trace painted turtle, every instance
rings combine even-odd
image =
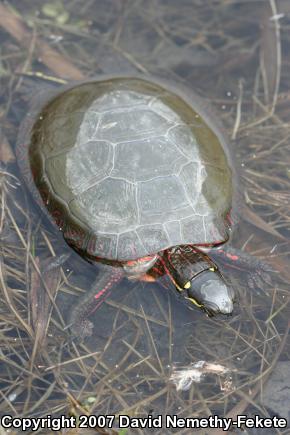
[[[203,113],[203,101],[188,91],[179,91],[166,82],[140,77],[110,77],[70,86],[36,105],[28,114],[20,131],[17,150],[21,171],[34,197],[49,217],[63,233],[65,240],[85,258],[114,265],[99,277],[95,299],[99,299],[123,276],[153,281],[159,275],[168,275],[184,299],[203,308],[208,312],[232,313],[234,292],[225,281],[215,264],[202,249],[222,245],[229,239],[230,225],[229,217],[232,205],[232,170],[225,139],[208,115]]]

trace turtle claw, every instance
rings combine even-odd
[[[272,267],[269,263],[265,262],[262,260],[256,259],[257,266],[258,266],[261,272],[266,274],[269,273],[274,273],[278,271]]]
[[[264,283],[259,274],[253,273],[251,273],[247,281],[249,286],[252,290],[255,290],[256,288],[261,289],[263,289],[264,285]]]
[[[270,265],[261,260],[257,259],[255,259],[254,270],[249,272],[249,276],[248,283],[250,288],[253,289],[258,289],[256,288],[263,290],[265,293],[265,285],[270,286],[272,285],[272,281],[271,274],[272,273],[276,272]]]
[[[272,285],[272,281],[271,276],[269,272],[269,270],[259,268],[252,272],[249,272],[249,276],[247,280],[250,289],[253,290],[260,290],[267,294],[267,290],[265,288],[266,286],[270,286]]]
[[[71,326],[73,333],[74,337],[79,341],[82,341],[88,337],[92,336],[93,332],[93,326],[94,328],[93,322],[92,322],[87,319],[83,319],[79,324],[75,324]]]

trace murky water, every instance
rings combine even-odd
[[[163,427],[154,429],[155,434],[173,433],[190,434],[194,429],[165,427],[165,416],[206,418],[211,415],[232,416],[243,414],[266,417],[279,413],[287,418],[287,398],[280,394],[281,384],[289,388],[287,371],[279,369],[279,361],[289,362],[288,320],[289,316],[289,221],[290,217],[289,184],[289,79],[288,68],[290,7],[288,1],[203,1],[199,0],[69,1],[34,2],[27,0],[3,4],[0,9],[1,45],[1,203],[1,332],[0,413],[21,417],[35,417],[86,414],[99,415],[164,416]],[[34,202],[19,173],[13,152],[19,128],[32,98],[73,80],[118,73],[152,74],[182,83],[210,103],[229,136],[239,190],[238,205],[231,245],[254,255],[277,271],[269,273],[272,280],[252,281],[252,271],[240,272],[220,262],[221,270],[236,289],[237,299],[232,317],[209,318],[199,310],[190,310],[180,302],[173,288],[166,289],[158,283],[135,282],[123,279],[102,305],[89,316],[89,330],[92,334],[81,340],[73,338],[69,324],[72,310],[84,293],[94,286],[101,268],[87,262],[67,246],[61,234],[49,222]],[[172,378],[177,379],[181,369],[185,369],[187,390],[178,390]],[[193,364],[205,360],[201,382],[194,381]],[[286,429],[265,429],[247,428],[245,433],[288,433]],[[281,373],[277,391],[269,393],[269,380],[274,373]],[[153,430],[146,427],[118,433],[146,433]],[[202,429],[200,433],[219,434],[218,430]],[[268,399],[275,395],[278,410]],[[117,416],[113,426],[118,434]],[[111,434],[107,420],[105,433]],[[41,433],[51,433],[45,428]]]

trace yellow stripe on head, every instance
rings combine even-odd
[[[175,286],[177,290],[181,292],[185,290],[184,289],[178,286],[178,284],[174,281],[173,281]]]
[[[201,308],[203,307],[203,305],[198,303],[194,298],[186,297],[185,299],[189,300],[191,302],[198,307]]]

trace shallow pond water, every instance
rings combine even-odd
[[[0,372],[0,413],[21,417],[97,415],[115,415],[113,430],[107,420],[105,429],[100,429],[104,420],[91,421],[100,428],[92,433],[169,433],[190,434],[194,429],[165,427],[166,415],[174,415],[183,418],[207,418],[212,415],[234,417],[241,414],[269,417],[279,412],[264,394],[269,381],[279,366],[279,361],[289,362],[288,320],[289,316],[289,250],[290,220],[289,167],[290,159],[289,136],[289,39],[290,9],[288,1],[184,0],[80,1],[16,1],[0,4],[1,156],[1,259],[0,282],[1,293],[0,330],[1,355]],[[205,99],[224,125],[234,159],[239,191],[239,199],[231,245],[252,254],[272,267],[271,281],[251,286],[251,273],[239,272],[220,263],[223,273],[236,289],[237,299],[233,316],[209,318],[199,310],[190,310],[179,301],[173,288],[164,288],[158,283],[147,283],[122,280],[102,305],[89,316],[91,334],[80,340],[73,337],[70,328],[70,313],[83,294],[95,285],[101,267],[87,262],[67,246],[62,236],[48,221],[35,204],[20,175],[14,155],[17,132],[33,98],[65,83],[105,74],[129,74],[151,74],[181,83]],[[163,427],[118,429],[118,415],[137,417],[163,417]],[[247,434],[288,433],[286,429],[246,428]],[[217,435],[225,432],[217,428],[208,428],[196,433]],[[275,398],[281,410],[282,395]],[[84,429],[79,429],[72,433],[85,433]],[[288,417],[283,407],[281,417]],[[51,433],[46,428],[37,433]]]

